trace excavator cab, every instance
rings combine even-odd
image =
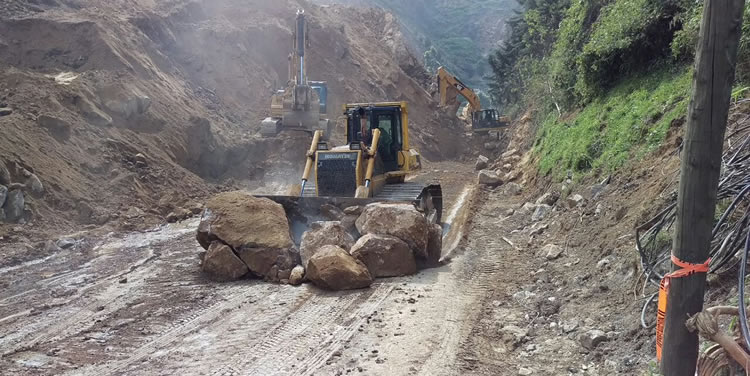
[[[499,116],[499,113],[494,109],[486,109],[484,110],[475,111],[472,115],[472,129],[474,132],[481,133],[492,131],[497,131],[510,125],[509,117]]]

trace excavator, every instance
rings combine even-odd
[[[264,119],[261,124],[261,136],[270,137],[278,135],[281,131],[290,130],[303,131],[311,134],[317,130],[323,130],[326,136],[330,135],[332,124],[326,117],[327,111],[327,83],[323,81],[314,81],[308,80],[306,69],[306,48],[310,46],[308,28],[303,10],[298,10],[296,14],[296,21],[292,36],[292,51],[288,58],[288,75],[289,79],[286,88],[278,90],[272,95],[271,104],[271,116]]]
[[[440,100],[439,105],[442,107],[451,107],[457,110],[458,106],[457,96],[461,94],[468,102],[464,115],[465,118],[471,117],[472,132],[479,134],[486,134],[490,132],[497,132],[510,125],[510,119],[505,116],[499,116],[498,110],[492,109],[482,109],[479,96],[470,88],[449,72],[443,67],[439,67],[437,73],[438,88],[440,95]]]
[[[441,184],[425,184],[407,181],[407,177],[422,169],[419,151],[410,148],[409,139],[408,106],[406,102],[381,102],[377,103],[358,103],[342,105],[347,124],[346,129],[347,145],[332,147],[325,141],[321,130],[315,131],[308,151],[300,184],[293,187],[290,196],[265,196],[283,205],[292,218],[301,216],[305,220],[291,222],[307,222],[320,219],[315,217],[322,207],[332,205],[342,209],[351,206],[360,206],[375,202],[404,202],[413,204],[432,223],[441,223],[443,205]]]

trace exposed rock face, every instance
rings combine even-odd
[[[248,268],[235,254],[230,247],[218,241],[214,241],[208,248],[208,250],[203,259],[202,266],[202,270],[217,280],[236,280],[242,277],[248,273]]]
[[[407,204],[379,203],[374,203],[366,206],[363,212],[357,220],[356,226],[361,235],[374,234],[389,235],[397,237],[409,245],[417,258],[428,259],[427,249],[429,226],[427,220],[413,205]]]
[[[372,277],[366,266],[361,262],[357,260],[342,248],[332,245],[326,245],[313,255],[308,264],[306,271],[307,278],[319,287],[332,290],[342,290],[355,289],[369,287],[373,281]]]
[[[240,247],[237,251],[240,258],[254,274],[259,276],[267,280],[277,282],[290,279],[291,272],[300,263],[299,255],[293,248],[287,249],[263,248],[250,248]]]
[[[418,272],[414,254],[406,243],[398,238],[392,236],[384,235],[369,234],[360,238],[352,248],[350,253],[355,258],[365,264],[373,277],[390,277],[408,275]]]
[[[479,184],[493,186],[497,186],[502,185],[503,182],[496,172],[489,170],[481,170],[478,175]]]
[[[309,230],[303,234],[300,247],[300,254],[303,267],[307,268],[307,264],[312,256],[324,246],[329,245],[335,245],[347,251],[351,249],[355,242],[354,238],[351,236],[341,222],[335,221],[328,221],[324,222],[314,222]]]
[[[293,247],[286,214],[282,206],[268,199],[254,197],[246,192],[234,191],[219,194],[210,199],[206,204],[198,230],[197,239],[206,250],[212,241],[219,239],[236,250],[240,248],[261,248],[288,249]]]
[[[24,210],[25,203],[24,196],[21,190],[11,190],[8,194],[5,203],[3,207],[5,214],[5,221],[13,223],[17,223],[23,218]]]

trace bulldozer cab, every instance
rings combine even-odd
[[[509,125],[510,123],[508,118],[504,116],[500,116],[496,109],[486,109],[477,111],[472,114],[472,130],[476,132],[495,130],[499,130]]]
[[[398,171],[400,169],[399,160],[399,151],[403,150],[404,146],[404,128],[402,124],[403,113],[401,105],[371,106],[366,106],[350,107],[346,107],[347,123],[347,142],[351,148],[357,149],[363,141],[366,145],[370,141],[361,131],[361,120],[364,115],[366,122],[368,135],[371,135],[375,129],[379,129],[381,133],[377,153],[382,166],[377,166],[382,168],[382,172]],[[360,108],[364,110],[364,114],[360,116]]]

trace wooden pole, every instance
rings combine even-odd
[[[709,252],[725,133],[741,28],[744,0],[705,0],[695,66],[681,166],[681,175],[678,196],[676,233],[673,242],[673,254],[680,260],[691,263],[704,263],[709,256]],[[706,277],[706,273],[697,273],[686,277],[672,279],[668,298],[661,369],[664,376],[679,376],[694,375],[698,354],[698,333],[691,333],[685,325],[686,319],[702,310]]]

